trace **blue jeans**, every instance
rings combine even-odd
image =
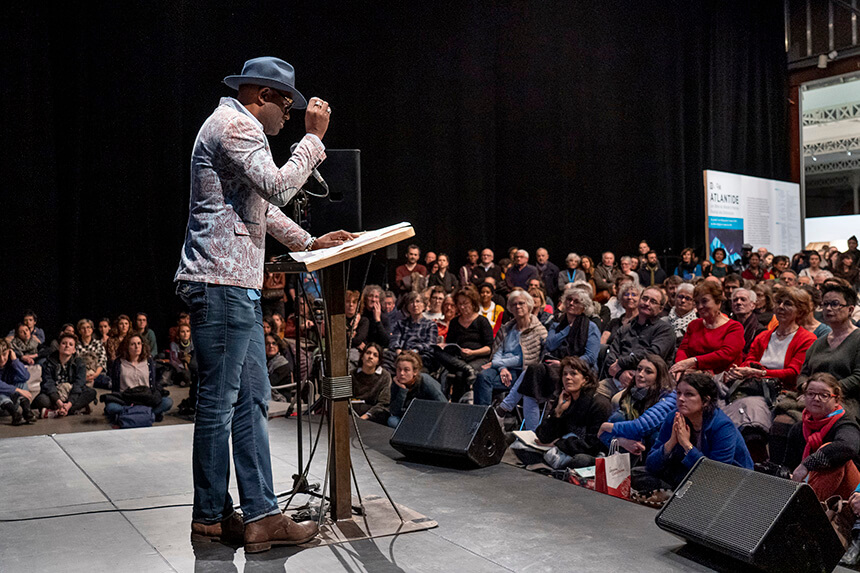
[[[479,405],[488,405],[492,403],[492,396],[493,390],[503,390],[509,388],[502,383],[499,369],[492,367],[478,372],[473,388],[474,396],[473,403]],[[517,369],[509,369],[515,382],[519,376],[522,370]]]
[[[509,412],[514,410],[521,399],[523,403],[523,414],[524,420],[523,429],[528,430],[534,430],[540,423],[540,408],[535,398],[528,396],[523,396],[519,391],[520,386],[524,378],[524,371],[518,374],[514,374],[516,377],[512,385],[508,394],[500,405],[501,409]]]
[[[123,406],[114,402],[105,404],[105,414],[111,423],[115,422],[118,416],[121,414]],[[173,401],[168,395],[162,398],[161,403],[156,407],[152,409],[152,413],[156,416],[168,411],[173,407]]]
[[[232,435],[233,458],[244,521],[248,523],[279,512],[273,484],[267,425],[268,407],[271,391],[267,373],[261,308],[258,292],[240,287],[181,281],[176,291],[190,309],[192,337],[199,369],[199,378],[193,444],[193,461],[194,497],[192,521],[209,524],[218,522],[233,513],[233,500],[228,492],[230,467],[230,439]]]

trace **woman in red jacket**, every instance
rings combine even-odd
[[[797,378],[809,348],[816,339],[814,335],[799,325],[813,310],[812,298],[806,291],[794,287],[780,289],[775,297],[775,314],[779,322],[777,329],[764,331],[755,338],[741,366],[733,367],[727,372],[726,378],[733,381],[742,378],[776,378],[780,380],[783,389],[795,390]]]
[[[744,329],[740,322],[728,318],[720,311],[724,298],[723,291],[718,281],[705,280],[694,289],[694,300],[699,318],[690,322],[676,354],[675,363],[669,370],[677,379],[686,371],[695,370],[711,371],[715,374],[721,373],[740,361],[744,345]]]

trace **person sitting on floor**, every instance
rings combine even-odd
[[[860,483],[860,473],[855,465],[860,455],[860,428],[854,418],[847,414],[842,405],[842,387],[834,376],[820,371],[810,377],[804,390],[805,404],[802,420],[790,429],[783,465],[792,469],[791,479],[797,482],[807,482],[814,490],[818,499],[822,502],[833,495],[838,495],[847,500]]]
[[[503,415],[513,410],[522,397],[518,390],[523,369],[539,363],[547,333],[546,329],[532,312],[535,303],[531,295],[521,289],[515,289],[508,297],[508,310],[514,318],[502,327],[494,341],[492,361],[478,374],[474,386],[474,404],[489,405],[492,401],[493,390],[510,389],[507,396],[497,409],[497,413]],[[525,397],[523,405],[526,429],[532,430],[538,425],[540,417],[539,407],[534,398]]]
[[[38,344],[42,344],[46,342],[45,333],[43,329],[37,326],[37,315],[31,310],[24,311],[20,322],[27,325],[31,332],[32,336],[36,338]],[[16,333],[14,328],[7,334],[6,339],[7,341],[11,342]]]
[[[107,343],[105,346],[109,365],[116,360],[118,347],[130,331],[131,323],[130,319],[127,315],[121,314],[117,318],[112,329]]]
[[[135,317],[135,331],[142,335],[147,342],[152,356],[156,356],[158,353],[158,347],[155,333],[149,326],[147,313],[142,312],[138,312]]]
[[[90,414],[90,404],[96,398],[96,391],[86,385],[86,367],[82,359],[76,356],[77,339],[74,334],[62,333],[58,339],[58,349],[48,357],[43,367],[40,393],[33,401],[32,407],[41,412],[41,417],[61,417],[83,411]]]
[[[19,360],[28,365],[34,365],[38,358],[39,340],[32,334],[30,328],[23,322],[17,325],[15,331],[15,335],[11,342],[11,347],[15,352]]]
[[[724,295],[721,286],[718,282],[707,280],[699,284],[694,291],[694,298],[699,318],[691,322],[676,354],[675,363],[670,369],[670,373],[677,377],[689,370],[707,370],[716,374],[722,372],[741,360],[744,343],[743,327],[740,323],[725,316],[720,310]]]
[[[353,372],[352,377],[353,401],[352,406],[354,410],[362,419],[368,420],[385,425],[390,415],[389,406],[391,399],[391,375],[381,367],[382,349],[377,343],[369,343],[360,354],[360,367]]]
[[[538,442],[543,445],[554,445],[543,456],[544,461],[554,469],[586,467],[594,465],[596,456],[606,450],[598,437],[599,426],[610,416],[611,408],[608,400],[596,392],[597,379],[593,369],[578,357],[568,356],[562,360],[560,365],[562,390],[557,401],[542,422],[534,429]]]
[[[652,354],[646,354],[637,367],[633,382],[625,389],[614,396],[611,402],[613,411],[608,420],[601,428],[601,438],[608,447],[613,437],[619,440],[619,445],[637,456],[649,451],[655,442],[659,431],[659,424],[655,424],[635,440],[612,435],[616,423],[628,422],[639,419],[642,414],[673,392],[675,385],[665,361],[659,356]]]
[[[693,295],[694,291],[693,285],[689,283],[681,283],[676,286],[674,297],[674,304],[669,313],[663,320],[667,321],[673,327],[675,334],[676,346],[679,345],[685,334],[689,323],[698,318],[695,308]]]
[[[109,389],[111,384],[106,372],[107,364],[107,353],[101,341],[94,337],[94,323],[88,319],[80,319],[77,324],[77,333],[79,337],[79,341],[77,355],[83,359],[87,367],[87,384],[96,388]]]
[[[450,321],[444,342],[434,347],[434,357],[447,371],[443,390],[447,397],[450,393],[452,401],[459,401],[462,396],[470,390],[479,370],[488,360],[493,342],[493,332],[489,322],[478,314],[480,304],[477,293],[473,287],[466,287],[458,290],[456,294],[456,304],[460,314]]]
[[[33,397],[27,388],[27,382],[30,376],[28,371],[21,361],[17,359],[15,353],[6,339],[0,339],[0,408],[11,415],[11,425],[16,426],[32,423],[37,419],[30,406]],[[20,405],[21,411],[17,410]]]
[[[447,402],[438,382],[427,374],[421,372],[423,365],[420,355],[414,351],[404,350],[397,357],[394,364],[396,373],[391,385],[389,411],[390,415],[387,421],[389,427],[396,428],[413,399],[418,399]]]
[[[718,392],[712,376],[703,372],[685,372],[677,385],[677,408],[667,416],[662,425],[659,435],[646,460],[646,471],[638,475],[634,472],[632,488],[638,491],[651,491],[661,489],[675,489],[700,457],[706,457],[712,460],[752,470],[753,463],[742,436],[733,423],[716,405]]]
[[[561,391],[561,360],[568,356],[575,356],[581,359],[591,368],[595,368],[600,348],[599,329],[591,319],[594,313],[592,299],[586,291],[572,288],[565,291],[561,300],[561,307],[565,313],[559,320],[550,327],[545,344],[546,353],[542,360],[525,371],[519,392],[525,397],[533,398],[539,403],[545,403],[558,396]]]
[[[177,333],[177,339],[169,344],[169,362],[172,369],[171,378],[173,383],[181,387],[188,387],[196,384],[198,376],[198,367],[195,355],[193,343],[191,337],[191,330],[189,324],[180,324]]]
[[[118,358],[114,361],[110,375],[114,395],[121,395],[121,400],[105,400],[105,414],[111,423],[116,423],[124,406],[139,405],[151,408],[156,422],[162,422],[164,413],[172,409],[173,403],[171,398],[163,394],[160,381],[155,372],[155,363],[152,358],[148,344],[139,332],[133,332],[124,338],[117,351]]]

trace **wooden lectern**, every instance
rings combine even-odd
[[[348,371],[348,352],[346,334],[345,302],[346,284],[345,263],[352,259],[414,236],[414,229],[407,222],[365,233],[358,238],[338,247],[290,254],[296,260],[266,263],[267,271],[293,273],[319,271],[328,318],[325,336],[324,364],[326,373],[321,388],[329,410],[329,434],[331,446],[329,472],[331,517],[334,522],[352,519],[350,440],[350,423],[349,400],[352,395],[351,378]]]

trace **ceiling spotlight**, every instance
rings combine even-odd
[[[812,157],[812,161],[816,162],[817,161],[817,157],[813,155]]]
[[[827,68],[828,62],[828,58],[826,54],[820,54],[818,58],[818,61],[817,66],[819,69],[823,69]]]

